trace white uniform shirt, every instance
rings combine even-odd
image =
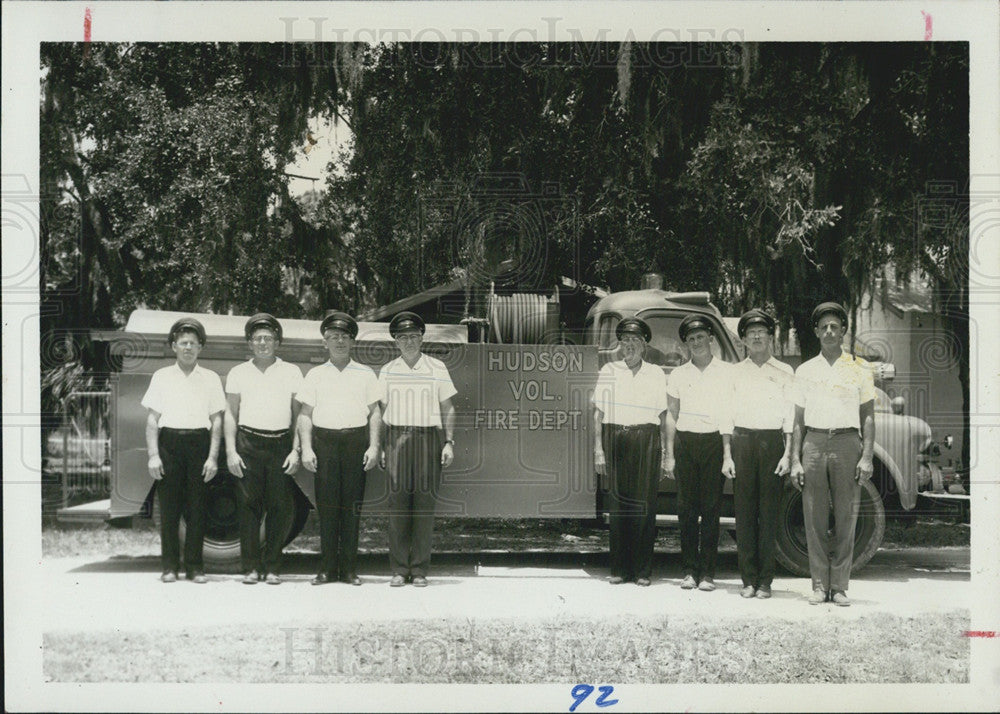
[[[314,426],[329,429],[349,429],[367,425],[371,406],[378,401],[377,377],[371,367],[350,360],[342,371],[329,361],[312,368],[307,374],[297,398],[303,404],[313,407],[312,420]]]
[[[140,404],[161,414],[157,426],[178,429],[209,429],[211,425],[210,416],[223,411],[226,404],[220,377],[214,372],[197,364],[187,376],[176,363],[155,371]]]
[[[638,371],[633,375],[632,370],[622,360],[607,363],[600,369],[592,402],[603,414],[602,424],[614,424],[622,426],[632,426],[642,424],[659,424],[661,414],[667,409],[666,388],[666,376],[660,367],[644,361],[640,365]]]
[[[457,393],[446,366],[439,360],[422,353],[413,368],[409,367],[401,356],[383,366],[378,376],[379,399],[385,406],[384,421],[393,426],[442,427],[440,403]]]
[[[822,353],[800,365],[795,373],[795,403],[804,408],[804,421],[806,426],[821,429],[854,428],[860,429],[859,405],[875,399],[874,377],[869,364],[864,359],[856,358],[843,351],[841,355],[831,366]]]
[[[785,433],[791,433],[794,420],[794,369],[772,356],[759,367],[748,357],[733,367],[733,422],[735,426],[751,429],[781,430]]]
[[[732,434],[732,365],[714,357],[703,371],[690,361],[675,368],[668,377],[667,394],[679,400],[679,410],[676,425],[677,430],[696,433],[709,433],[717,431],[724,434]]]
[[[276,431],[291,428],[291,400],[301,388],[303,377],[299,367],[276,358],[275,362],[263,371],[254,366],[252,359],[233,367],[228,374],[225,387],[226,393],[240,396],[238,424],[259,430]]]

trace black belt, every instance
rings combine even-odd
[[[658,429],[659,425],[658,424],[648,423],[629,425],[622,425],[612,423],[606,425],[619,430],[639,430]]]
[[[243,432],[251,435],[263,438],[270,438],[274,439],[286,437],[289,433],[289,429],[277,430],[262,430],[256,429],[239,424],[238,429]]]
[[[160,431],[168,432],[174,435],[182,436],[195,435],[204,435],[210,431],[206,428],[182,429],[167,427],[162,427]]]
[[[388,424],[388,428],[391,430],[406,433],[414,433],[423,434],[438,431],[441,427],[429,426],[405,426]]]
[[[852,427],[823,429],[810,426],[806,427],[807,432],[811,432],[823,434],[830,436],[842,434],[853,433],[857,434],[859,429]]]
[[[743,435],[766,434],[772,434],[776,432],[781,433],[781,428],[767,429],[755,429],[738,426],[734,426],[734,435]]]

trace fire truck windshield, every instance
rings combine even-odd
[[[689,350],[680,339],[678,333],[678,326],[685,315],[673,313],[650,314],[646,313],[638,315],[651,327],[652,338],[644,356],[644,360],[663,367],[673,368],[689,360]],[[609,314],[600,321],[599,345],[602,350],[614,350],[617,346],[615,328],[619,320],[618,316]],[[712,352],[714,356],[727,361],[733,361],[737,358],[728,345],[728,340],[724,337],[712,341]]]

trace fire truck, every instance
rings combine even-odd
[[[698,312],[715,326],[714,354],[719,359],[734,363],[745,356],[738,340],[705,292],[675,293],[654,287],[604,295],[591,304],[581,328],[569,337],[559,326],[558,300],[533,294],[487,295],[483,317],[454,324],[428,324],[423,348],[446,364],[459,394],[453,399],[457,411],[455,462],[444,472],[436,509],[440,516],[469,517],[605,519],[606,493],[593,467],[593,443],[590,398],[600,365],[616,357],[615,325],[624,317],[639,316],[651,326],[653,336],[645,357],[668,373],[689,358],[676,329],[685,315]],[[175,361],[165,337],[172,322],[186,313],[135,310],[123,330],[99,333],[121,365],[112,380],[110,427],[111,492],[109,518],[158,515],[155,483],[148,474],[144,427],[146,416],[140,402],[154,371]],[[939,466],[940,448],[924,420],[898,413],[886,393],[879,388],[876,409],[875,477],[863,486],[853,563],[858,569],[872,557],[882,541],[885,525],[884,499],[890,496],[904,509],[913,509],[921,492],[947,494],[955,475]],[[221,458],[219,475],[210,483],[205,557],[209,566],[222,571],[237,566],[239,553],[238,520],[234,481]],[[225,377],[231,367],[251,357],[243,332],[246,317],[197,313],[209,336],[199,363]],[[800,493],[787,484],[781,502],[777,560],[793,574],[809,574]],[[306,371],[328,359],[316,320],[282,319],[284,335],[278,356]],[[361,321],[353,358],[377,369],[398,355],[385,322]],[[296,515],[286,539],[290,543],[301,531],[314,504],[313,475],[302,468],[294,474]],[[377,468],[368,474],[364,509],[367,514],[388,513],[387,475]],[[676,523],[676,481],[662,480],[658,500],[658,522]],[[731,483],[725,484],[723,528],[734,528]],[[881,365],[879,378],[892,378],[891,366]]]

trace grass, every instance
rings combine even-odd
[[[514,551],[543,550],[558,552],[608,552],[608,530],[590,523],[571,519],[475,519],[439,518],[435,524],[434,549],[438,551],[473,551],[507,550]],[[118,528],[105,523],[87,524],[62,524],[49,517],[43,520],[42,551],[44,557],[111,556],[159,555],[159,538],[151,520],[135,517],[131,529]],[[888,519],[883,547],[969,546],[970,530],[969,525],[933,519]],[[364,516],[358,544],[362,552],[387,552],[387,518],[383,516]],[[318,520],[312,513],[302,533],[287,547],[288,551],[319,552]],[[680,552],[677,529],[664,528],[658,532],[656,551]],[[719,544],[722,551],[735,549],[735,542],[724,530]]]
[[[89,524],[61,524],[53,520],[43,522],[42,535],[42,556],[49,558],[99,556],[106,558],[125,556],[131,557],[160,554],[160,541],[158,531],[154,528],[151,519],[137,519],[133,528],[118,528],[105,523]]]
[[[286,626],[225,626],[193,632],[66,634],[43,635],[43,671],[46,681],[277,682],[538,683],[596,681],[622,683],[963,683],[969,680],[970,640],[960,635],[970,627],[968,611],[915,618],[881,615],[851,620],[818,617],[811,621],[764,620],[707,622],[692,616],[665,616],[654,618],[552,619],[540,621],[466,620],[407,621],[371,624],[293,623]]]
[[[606,552],[609,546],[607,528],[594,526],[575,519],[480,519],[440,518],[435,522],[434,551],[517,551],[540,550],[559,552]],[[106,523],[80,524],[60,523],[53,518],[43,519],[42,552],[44,557],[113,556],[159,555],[159,538],[151,519],[135,518],[131,529],[116,527]],[[384,552],[388,551],[387,516],[364,516],[359,535],[359,551],[364,552]],[[318,518],[312,512],[303,530],[285,550],[291,552],[319,552]],[[679,541],[676,529],[662,529],[658,535],[656,549],[666,551],[679,551]],[[723,533],[720,549],[735,548],[734,542]]]
[[[883,547],[931,547],[954,546],[969,546],[971,530],[969,524],[931,518],[907,518],[891,519],[887,518]]]

